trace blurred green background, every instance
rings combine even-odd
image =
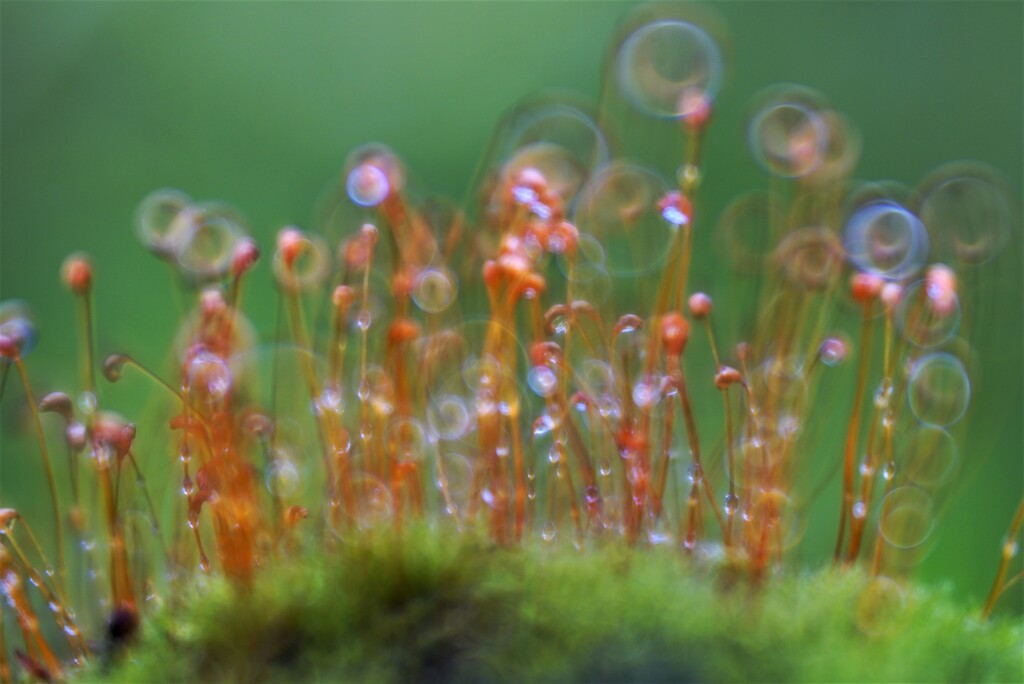
[[[74,306],[57,279],[61,259],[76,249],[92,253],[96,267],[99,352],[127,351],[160,368],[176,324],[167,271],[138,244],[130,223],[137,202],[156,187],[179,187],[198,199],[222,199],[242,209],[265,249],[283,223],[311,224],[315,199],[352,149],[368,141],[383,141],[404,157],[420,188],[461,199],[501,112],[523,97],[544,88],[569,88],[596,99],[605,73],[604,58],[616,24],[632,4],[609,2],[211,3],[2,3],[2,87],[0,107],[0,295],[30,301],[39,323],[41,343],[27,363],[40,390],[76,384]],[[746,152],[744,129],[750,97],[768,85],[791,81],[818,89],[860,126],[865,144],[856,177],[914,184],[947,160],[976,159],[999,168],[1018,194],[1023,182],[1024,6],[1018,2],[731,2],[713,5],[731,32],[731,66],[708,144],[703,227],[708,229],[732,195],[768,184]],[[968,430],[960,431],[962,475],[920,574],[929,581],[952,580],[965,601],[981,602],[994,574],[1001,537],[1024,488],[1021,251],[1018,221],[1009,250],[985,269],[992,323],[972,342],[980,362]],[[34,443],[25,435],[20,391],[12,382],[5,399],[0,477],[0,505],[18,507],[33,519],[49,519]],[[248,293],[248,311],[258,328],[268,330],[274,317],[274,291],[264,262]],[[650,143],[650,151],[667,171],[679,146],[670,127],[633,116],[624,121],[630,127],[650,126],[666,144]],[[729,276],[706,239],[699,237],[694,281],[704,285]],[[832,496],[809,523],[808,541],[826,549],[836,523]],[[146,389],[141,385],[106,392],[106,405],[130,414]],[[1022,612],[1019,584],[1001,610]],[[835,406],[837,431],[849,408]]]

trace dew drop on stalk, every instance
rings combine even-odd
[[[723,57],[717,44],[703,28],[689,22],[672,18],[666,18],[642,25],[627,36],[619,46],[615,58],[615,74],[619,88],[630,102],[641,112],[659,118],[707,117],[707,110],[720,88],[724,70]]]
[[[740,501],[738,496],[733,493],[728,493],[723,500],[723,510],[728,515],[734,515],[738,509]]]
[[[944,427],[957,422],[965,413],[969,404],[971,391],[969,378],[961,361],[951,354],[944,352],[933,352],[919,358],[912,363],[907,390],[908,402],[912,412],[921,422],[931,426]]]
[[[554,522],[549,521],[544,523],[541,534],[543,540],[547,542],[552,542],[555,538],[557,534],[557,528]]]
[[[549,367],[545,365],[538,365],[531,368],[527,375],[527,382],[532,391],[540,397],[551,397],[558,389],[558,378],[554,371]]]
[[[640,379],[634,386],[632,392],[632,398],[637,407],[643,410],[648,411],[652,409],[661,401],[663,384],[662,377],[656,374],[651,374]]]
[[[208,404],[217,404],[226,398],[232,387],[232,376],[227,364],[220,356],[208,351],[200,351],[189,362],[187,368],[188,387],[191,394]]]

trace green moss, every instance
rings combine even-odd
[[[381,535],[264,568],[252,589],[240,590],[214,578],[147,617],[140,640],[111,667],[92,666],[81,678],[114,682],[439,681],[645,681],[1024,681],[1024,623],[983,623],[955,603],[946,591],[874,583],[858,570],[775,575],[756,588],[715,561],[699,560],[662,548],[629,551],[617,544],[576,552],[568,548],[534,547],[501,550],[485,542],[423,529],[402,536]]]

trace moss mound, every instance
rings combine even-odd
[[[954,603],[948,592],[903,586],[852,570],[776,575],[756,587],[708,553],[698,560],[663,547],[630,551],[617,544],[583,551],[551,547],[500,549],[482,541],[421,529],[402,536],[378,535],[265,568],[252,588],[243,591],[217,578],[198,584],[148,617],[139,640],[115,661],[82,672],[82,680],[118,682],[322,682],[547,681],[556,682],[821,681],[1024,681],[1024,625],[1021,621],[984,623]]]

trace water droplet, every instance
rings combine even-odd
[[[555,538],[557,533],[557,529],[554,522],[548,521],[543,526],[541,534],[543,540],[547,542],[552,542]]]
[[[844,229],[844,245],[848,258],[860,271],[879,275],[886,279],[899,280],[909,277],[921,268],[928,254],[929,246],[928,234],[923,223],[911,212],[897,203],[889,200],[873,200],[856,209],[850,217]]]
[[[726,514],[731,516],[735,514],[739,507],[739,497],[733,493],[728,493],[723,500],[723,508]]]
[[[366,308],[361,308],[357,314],[355,322],[357,329],[364,332],[369,330],[372,322],[372,315],[370,310]]]
[[[894,478],[896,471],[896,466],[893,461],[889,461],[884,465],[882,473],[883,477],[886,481],[890,481]]]
[[[375,207],[384,201],[391,190],[388,177],[384,170],[375,165],[368,163],[363,163],[354,167],[349,173],[346,180],[346,190],[349,197],[355,204],[365,207]]]
[[[615,59],[615,69],[618,86],[637,109],[652,116],[666,118],[681,118],[698,115],[699,102],[704,106],[715,96],[721,84],[724,68],[722,56],[717,44],[704,29],[688,22],[672,18],[665,18],[643,25],[627,36],[619,46]]]
[[[866,516],[867,512],[867,507],[863,501],[859,500],[854,503],[852,510],[852,516],[856,519],[862,519]]]
[[[687,477],[692,484],[699,485],[703,483],[704,475],[703,469],[701,465],[697,463],[693,463],[688,467]]]
[[[558,390],[558,379],[556,373],[550,367],[543,365],[532,367],[528,373],[527,378],[528,384],[535,394],[541,397],[550,397]]]
[[[439,313],[447,309],[454,301],[457,293],[456,276],[446,269],[436,268],[427,268],[420,273],[416,280],[411,297],[419,308],[428,313]]]
[[[918,359],[913,363],[908,381],[908,402],[912,412],[921,422],[934,427],[945,427],[958,421],[966,412],[970,399],[970,382],[965,369],[960,360],[948,353],[941,352],[928,354]]]
[[[81,413],[86,416],[91,415],[97,410],[97,397],[91,392],[85,391],[80,394],[77,401],[77,405]]]

